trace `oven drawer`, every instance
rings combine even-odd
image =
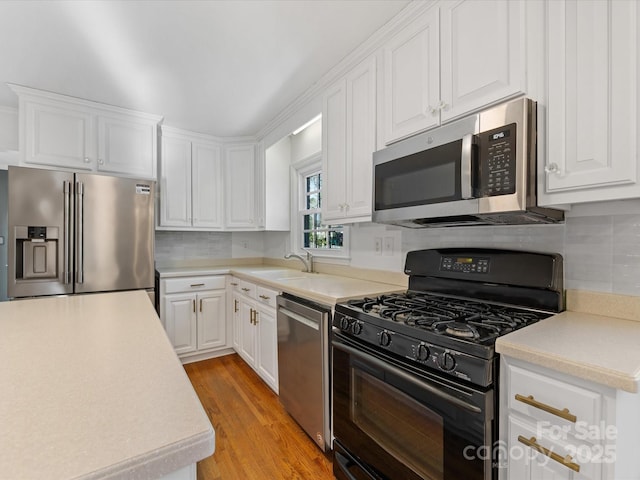
[[[507,370],[509,389],[508,404],[510,410],[519,412],[535,420],[545,421],[555,425],[565,426],[572,429],[577,425],[597,425],[602,419],[602,405],[601,394],[567,382],[554,379],[514,365],[508,365]]]

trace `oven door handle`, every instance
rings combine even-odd
[[[366,361],[381,369],[391,373],[407,381],[412,383],[418,387],[455,405],[468,411],[475,413],[481,413],[482,409],[474,405],[472,405],[456,397],[444,392],[429,384],[418,380],[413,376],[394,366],[386,363],[384,361],[362,352],[352,347],[338,343],[333,342],[333,347]]]

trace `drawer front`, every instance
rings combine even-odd
[[[266,305],[275,309],[276,307],[276,299],[278,292],[274,290],[264,287],[258,285],[256,289],[256,293],[258,302],[262,304]]]
[[[241,294],[251,298],[254,299],[256,298],[256,285],[250,282],[248,282],[244,280],[240,280],[239,283],[239,291]]]
[[[165,294],[182,292],[194,292],[206,290],[220,289],[224,289],[226,285],[226,280],[225,276],[222,275],[218,276],[207,276],[185,277],[175,278],[162,280],[165,286],[164,291]]]
[[[507,468],[507,479],[544,479],[602,480],[602,465],[613,460],[615,456],[615,450],[609,450],[600,445],[592,445],[570,435],[542,435],[537,427],[521,421],[513,416],[508,417],[508,440],[509,448],[499,451],[504,457],[499,459],[502,466]]]
[[[598,425],[602,416],[602,397],[600,393],[543,375],[516,366],[508,365],[508,381],[509,389],[508,400],[510,409],[519,412],[536,420],[541,420],[556,425],[569,427],[570,431],[583,428],[587,425]]]
[[[229,289],[232,291],[236,292],[241,293],[240,286],[240,282],[241,282],[237,277],[233,277],[229,276],[227,284]]]

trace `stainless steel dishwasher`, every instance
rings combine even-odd
[[[286,410],[323,451],[330,449],[331,436],[330,429],[329,336],[331,310],[327,307],[285,293],[277,297],[278,362],[279,372],[279,392],[280,400]]]

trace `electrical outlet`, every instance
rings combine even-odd
[[[394,238],[390,236],[386,237],[384,237],[383,248],[383,254],[386,255],[393,255],[394,245]]]
[[[380,237],[375,237],[374,240],[374,251],[375,255],[381,255],[382,253],[382,238]]]

